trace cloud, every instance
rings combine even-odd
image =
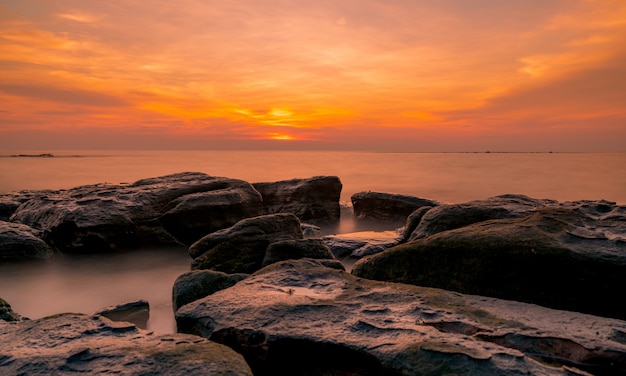
[[[69,89],[30,85],[14,85],[0,84],[0,91],[6,94],[51,102],[59,102],[69,104],[104,107],[124,106],[128,104],[119,98],[100,93],[83,90]]]

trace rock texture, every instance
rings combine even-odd
[[[38,232],[30,227],[22,224],[0,221],[0,262],[35,260],[50,260],[54,255],[54,251],[42,240],[36,235]]]
[[[194,336],[180,334],[170,335],[156,335],[151,332],[140,330],[128,323],[116,323],[100,316],[90,316],[74,314],[64,314],[31,321],[0,324],[0,375],[89,375],[112,374],[141,375],[252,375],[249,367],[241,356],[225,346]]]
[[[492,219],[517,218],[529,215],[533,213],[538,209],[558,205],[558,201],[532,198],[522,195],[508,194],[489,198],[485,200],[477,200],[464,203],[445,205],[441,205],[433,208],[425,213],[419,213],[421,216],[420,221],[414,230],[410,230],[411,233],[404,237],[410,241],[429,236],[440,232],[449,230]]]
[[[489,220],[446,231],[394,247],[356,263],[352,273],[358,277],[436,287],[462,292],[534,303],[550,307],[626,319],[626,305],[616,303],[624,297],[623,287],[626,283],[626,208],[603,202],[577,202],[530,210],[528,215],[517,218]],[[429,225],[438,222],[431,215]],[[499,211],[489,208],[492,213]]]
[[[295,374],[319,375],[336,374],[365,375],[436,375],[451,374],[484,375],[581,375],[584,370],[596,374],[622,375],[626,373],[626,346],[623,336],[626,322],[569,312],[552,310],[534,305],[455,293],[437,289],[365,280],[337,270],[324,267],[316,260],[291,260],[270,265],[234,286],[179,308],[176,315],[179,331],[196,334],[230,346],[245,357],[256,375]]]
[[[340,217],[340,209],[339,202],[342,186],[340,179],[335,176],[318,176],[306,179],[294,179],[285,181],[254,183],[253,185],[261,194],[268,214],[279,213],[291,213],[295,215],[302,221],[306,221],[315,224],[338,221]]]
[[[266,266],[276,262],[292,259],[308,258],[319,259],[333,259],[335,258],[327,245],[320,239],[298,239],[294,240],[287,240],[275,242],[270,244],[267,249],[261,266]]]
[[[231,227],[209,234],[196,242],[188,249],[193,260],[192,269],[208,269],[220,271],[230,274],[237,273],[252,273],[261,268],[265,253],[270,244],[278,241],[299,239],[303,238],[299,220],[295,215],[283,213],[261,216],[242,220]]]
[[[159,245],[190,244],[205,234],[230,226],[243,218],[259,215],[262,210],[261,196],[250,184],[240,180],[209,176],[205,174],[189,172],[141,180],[128,185],[114,185],[102,184],[78,187],[60,191],[43,191],[19,206],[11,217],[11,221],[26,224],[41,231],[46,242],[65,253],[90,253]]]
[[[411,213],[423,206],[435,206],[439,205],[436,201],[405,195],[367,191],[355,193],[351,198],[354,212],[354,217],[359,220],[363,220],[368,219],[372,220],[396,222],[404,222]]]

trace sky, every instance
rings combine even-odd
[[[626,1],[620,0],[239,0],[89,0],[0,0],[0,150],[117,149],[299,149],[392,151],[405,152],[458,151],[571,151],[600,152],[626,151]]]

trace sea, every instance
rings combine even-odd
[[[24,190],[65,189],[82,185],[102,183],[129,183],[140,179],[187,171],[203,172],[210,175],[241,179],[251,183],[275,181],[324,175],[338,176],[343,184],[341,201],[348,206],[353,193],[364,191],[398,193],[436,200],[443,203],[458,203],[511,193],[562,201],[602,199],[626,205],[626,153],[526,153],[492,152],[444,153],[414,153],[331,151],[243,151],[239,150],[167,151],[73,150],[69,151],[9,150],[0,152],[0,193]],[[150,303],[150,318],[147,328],[164,334],[176,331],[171,301],[172,286],[178,276],[189,270],[191,259],[185,250],[145,249],[125,254],[72,257],[56,257],[53,261],[44,263],[0,264],[0,294],[20,315],[33,319],[64,312],[91,313],[106,307],[142,299]],[[341,225],[335,230],[340,233],[355,231],[352,218],[344,213]]]

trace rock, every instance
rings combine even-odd
[[[411,236],[421,221],[423,217],[429,210],[433,208],[432,206],[424,206],[418,209],[417,209],[407,217],[405,226],[404,227],[404,231],[402,239],[399,242],[404,243],[410,240]]]
[[[560,311],[523,303],[461,294],[437,289],[367,280],[336,270],[324,267],[317,260],[303,259],[286,261],[270,265],[232,287],[181,307],[175,314],[179,331],[196,334],[227,345],[243,355],[256,375],[292,374],[419,375],[465,374],[472,375],[582,375],[581,369],[596,374],[626,375],[626,344],[613,341],[615,333],[626,329],[626,322],[570,312]]]
[[[182,306],[207,296],[216,292],[232,286],[248,276],[248,274],[228,274],[217,271],[209,270],[196,270],[183,274],[177,278],[174,284],[172,294],[173,309],[176,311]]]
[[[262,265],[263,267],[276,262],[285,260],[305,258],[320,259],[334,259],[334,256],[328,246],[320,239],[298,239],[294,240],[285,240],[271,243],[266,250]]]
[[[400,237],[398,231],[362,231],[353,233],[329,235],[322,238],[331,250],[334,256],[339,259],[344,259],[348,257],[355,259],[359,259],[365,256],[382,252],[386,249],[398,244]]]
[[[277,213],[291,213],[295,215],[302,221],[306,221],[315,224],[322,224],[328,222],[337,222],[340,217],[340,209],[339,202],[342,184],[337,176],[316,176],[308,179],[296,179],[274,182],[253,183],[254,188],[261,193],[268,214]]]
[[[54,257],[54,251],[42,240],[36,236],[37,231],[28,226],[22,224],[0,221],[0,262],[8,262],[32,260],[48,260]]]
[[[7,302],[1,298],[0,299],[0,320],[7,321],[18,321],[20,320],[20,316],[12,310],[12,309],[8,302]]]
[[[405,238],[410,241],[429,236],[444,231],[462,227],[475,223],[493,219],[516,218],[523,217],[533,213],[538,209],[558,205],[557,201],[550,200],[536,199],[521,195],[516,195],[509,194],[489,198],[485,200],[478,200],[465,203],[446,205],[441,205],[428,210],[423,216],[418,226]]]
[[[260,214],[262,204],[260,194],[249,184],[243,181],[188,172],[141,180],[129,185],[116,185],[102,184],[85,186],[59,191],[44,191],[20,205],[11,218],[11,222],[20,222],[42,231],[44,240],[65,253],[89,253],[131,249],[143,246],[180,246],[181,242],[189,244],[205,234],[230,226],[243,218]]]
[[[241,356],[225,346],[194,336],[181,334],[165,335],[158,335],[139,329],[128,323],[117,323],[100,316],[91,316],[75,314],[62,314],[36,320],[0,325],[0,375],[66,375],[79,373],[89,375],[112,374],[137,375],[253,375]]]
[[[132,323],[142,329],[146,329],[149,318],[149,303],[144,300],[140,300],[132,302],[105,308],[93,314],[103,316],[113,321],[128,322]]]
[[[371,220],[393,222],[404,222],[411,213],[424,206],[429,206],[431,207],[439,205],[436,201],[405,195],[369,191],[355,193],[351,198],[355,218],[359,220]]]
[[[604,219],[592,218],[581,211],[562,206],[540,209],[527,217],[486,221],[447,231],[391,248],[381,253],[357,262],[352,271],[354,275],[364,278],[436,287],[467,293],[528,302],[555,308],[626,319],[626,305],[614,303],[624,296],[626,281],[626,219],[608,214]]]
[[[302,223],[301,228],[303,235],[304,239],[317,239],[321,238],[322,234],[321,228],[318,226],[312,224]]]
[[[212,233],[199,240],[188,249],[193,260],[191,269],[208,269],[221,271],[228,274],[239,273],[249,274],[261,268],[267,247],[272,243],[283,240],[303,239],[300,222],[294,214],[274,214],[245,219],[240,221],[231,227]]]

